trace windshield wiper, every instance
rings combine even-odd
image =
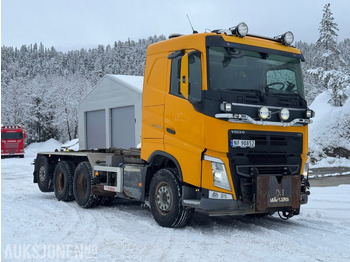
[[[298,93],[285,93],[273,92],[269,92],[271,93],[267,93],[275,96],[284,97],[282,98],[287,98],[293,96],[291,97],[296,97],[303,102],[301,103],[306,106],[306,101],[304,97]]]
[[[228,89],[220,89],[218,90],[225,91],[240,92],[256,93],[260,95],[262,95],[262,91],[258,89],[238,89],[234,88],[236,89],[232,89],[226,88]]]
[[[221,91],[237,92],[244,93],[251,93],[249,94],[253,93],[257,95],[261,100],[262,102],[265,98],[264,95],[261,90],[257,89],[218,89]]]

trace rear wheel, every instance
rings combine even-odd
[[[181,187],[174,170],[166,169],[161,169],[153,177],[150,185],[149,196],[151,211],[156,221],[160,226],[167,227],[183,227],[189,222],[192,217],[194,210],[191,208],[187,208],[183,206],[181,201],[182,191]]]
[[[37,181],[39,189],[43,192],[52,192],[53,190],[53,186],[51,173],[52,173],[51,167],[47,158],[48,157],[42,156],[40,156],[37,160],[37,169],[36,167],[37,173]]]
[[[74,174],[73,183],[73,191],[76,202],[82,207],[85,208],[91,208],[96,206],[100,203],[101,199],[102,198],[93,194],[92,193],[92,187],[95,183],[95,182],[92,175],[92,169],[89,163],[90,162],[81,162],[77,167]]]
[[[55,194],[57,199],[61,201],[70,201],[74,200],[73,187],[74,165],[72,162],[68,161],[60,161],[56,166],[55,171],[53,177],[53,186]]]

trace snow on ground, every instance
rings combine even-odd
[[[350,159],[335,157],[326,157],[319,160],[319,161],[310,165],[310,168],[316,168],[335,167],[350,167]]]
[[[62,144],[56,140],[54,139],[49,139],[48,141],[37,143],[33,143],[26,147],[25,150],[25,157],[34,157],[34,159],[37,153],[38,152],[52,152],[56,150],[59,150]]]
[[[192,221],[186,228],[180,229],[163,228],[157,225],[148,209],[140,206],[139,202],[130,202],[118,199],[110,206],[101,206],[94,209],[82,209],[74,202],[58,202],[53,193],[42,193],[32,181],[33,166],[29,165],[35,157],[34,151],[35,145],[28,149],[24,159],[14,158],[1,160],[2,204],[2,232],[1,255],[2,261],[145,261],[185,261],[189,260],[226,261],[350,261],[349,241],[350,237],[350,184],[333,187],[312,188],[309,203],[302,206],[301,214],[287,221],[280,220],[277,215],[265,218],[254,218],[245,216],[212,218],[197,213]],[[44,145],[46,149],[57,146],[52,141]]]
[[[310,106],[311,109],[315,111],[316,115],[313,119],[313,123],[309,127],[309,150],[312,156],[318,160],[325,157],[324,150],[327,148],[344,148],[350,151],[349,135],[350,113],[350,87],[344,88],[344,93],[347,98],[344,102],[343,106],[339,107],[335,107],[329,102],[331,99],[331,94],[329,90],[325,91],[316,97]]]

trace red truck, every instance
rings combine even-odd
[[[1,128],[1,158],[8,156],[18,156],[22,158],[24,157],[24,141],[26,137],[26,133],[23,129],[21,125],[2,125]]]

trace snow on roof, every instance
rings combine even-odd
[[[119,80],[121,80],[132,86],[136,88],[140,91],[142,92],[143,88],[143,81],[144,77],[142,76],[123,75],[118,75],[108,74],[109,77]]]

